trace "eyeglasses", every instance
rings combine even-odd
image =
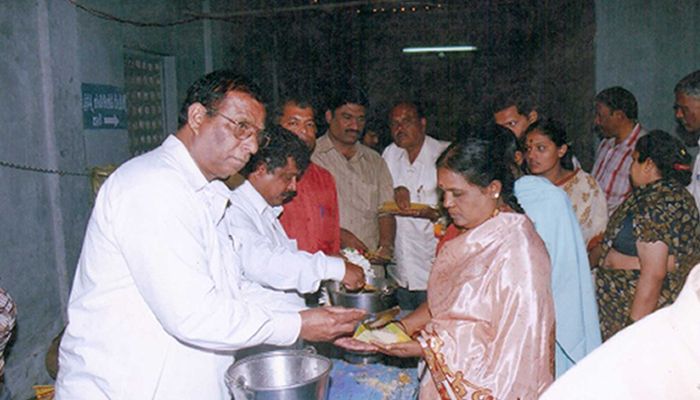
[[[259,148],[264,148],[269,144],[270,138],[263,130],[248,122],[244,121],[236,121],[215,109],[209,108],[210,112],[223,118],[238,128],[233,131],[233,135],[239,140],[243,141],[255,135]]]

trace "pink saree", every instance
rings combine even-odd
[[[428,303],[432,318],[420,341],[432,379],[425,377],[421,384],[420,399],[535,399],[553,380],[554,358],[554,309],[550,286],[550,261],[544,245],[529,219],[521,214],[503,212],[446,243],[434,263],[428,284]]]

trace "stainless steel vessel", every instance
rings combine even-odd
[[[332,364],[330,359],[317,354],[314,348],[302,350],[281,350],[264,353],[248,357],[238,361],[229,368],[225,376],[226,384],[235,400],[327,400],[330,372]]]
[[[371,278],[367,283],[373,286],[377,290],[364,290],[356,292],[347,292],[340,282],[334,281],[325,282],[332,305],[363,309],[369,313],[368,318],[373,318],[375,313],[386,310],[398,304],[395,296],[396,284],[393,279],[387,278]],[[361,352],[346,350],[343,353],[343,358],[350,363],[359,364],[375,363],[381,361],[384,357],[381,353],[371,352]]]
[[[326,287],[329,293],[330,299],[333,305],[366,310],[370,314],[385,310],[398,304],[395,295],[396,285],[394,281],[388,278],[376,278],[367,282],[373,286],[373,290],[363,290],[355,292],[350,292],[345,289],[340,282],[334,281],[330,281],[326,282]]]

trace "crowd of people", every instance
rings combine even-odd
[[[658,388],[673,382],[677,399],[697,389],[698,379],[670,358],[682,353],[698,354],[700,325],[680,331],[668,326],[689,327],[697,320],[700,270],[691,271],[700,260],[700,166],[680,141],[665,131],[644,129],[639,122],[635,96],[623,87],[606,88],[594,98],[596,128],[602,136],[592,171],[586,172],[574,154],[561,120],[553,119],[518,92],[505,93],[490,105],[490,123],[463,131],[451,143],[427,136],[430,126],[419,101],[398,100],[390,109],[386,121],[393,142],[380,153],[361,142],[372,139],[365,129],[369,101],[363,89],[350,83],[334,87],[323,115],[329,128],[318,137],[317,112],[311,100],[296,93],[283,97],[268,120],[261,92],[251,80],[228,71],[216,71],[201,78],[190,87],[180,113],[178,131],[155,150],[127,162],[115,171],[100,189],[87,230],[68,306],[68,324],[61,342],[56,399],[229,398],[222,376],[234,359],[270,349],[297,347],[304,341],[333,343],[344,348],[421,359],[420,399],[496,399],[573,398],[599,398],[600,392],[581,384],[592,376],[619,375],[620,380],[607,379],[607,389],[631,399],[637,393],[660,393]],[[348,290],[361,289],[370,275],[389,275],[396,281],[398,302],[406,313],[397,323],[413,340],[396,344],[358,342],[349,338],[365,311],[331,306],[319,307],[312,295],[324,280],[337,280]],[[700,135],[700,70],[683,78],[675,88],[675,115],[683,130]],[[630,371],[653,364],[668,365],[673,375],[637,382]],[[631,349],[654,342],[652,330],[680,338],[663,353]],[[340,256],[345,247],[363,252],[372,264],[368,271]],[[698,372],[700,361],[686,354],[676,361]],[[233,189],[222,182],[238,172],[242,178]],[[619,358],[627,371],[617,371]]]

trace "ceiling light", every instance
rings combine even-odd
[[[458,52],[463,52],[476,51],[478,47],[467,45],[461,45],[457,46],[443,46],[421,47],[407,47],[402,49],[402,53],[435,53]]]

